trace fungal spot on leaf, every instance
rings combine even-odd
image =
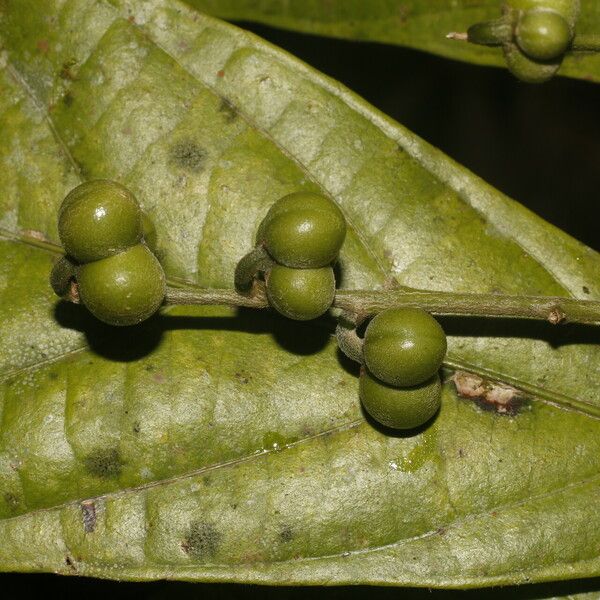
[[[179,141],[171,148],[170,153],[171,162],[177,166],[191,172],[197,173],[202,171],[206,156],[206,151],[193,140],[188,139]]]
[[[231,102],[224,98],[221,101],[218,111],[223,114],[226,123],[231,123],[237,119],[238,114],[236,109]]]
[[[71,92],[67,91],[64,95],[62,99],[63,104],[67,107],[69,107],[73,104],[74,100],[74,98]]]
[[[235,373],[235,376],[238,381],[242,384],[249,384],[252,379],[251,375],[247,372],[242,370]]]
[[[95,530],[97,521],[96,514],[96,507],[94,501],[85,501],[81,503],[81,506],[83,526],[85,533],[91,533]]]
[[[4,500],[6,504],[10,510],[15,510],[18,506],[20,502],[19,497],[15,494],[11,492],[5,492],[4,496]]]
[[[457,371],[452,378],[459,396],[473,401],[484,410],[489,410],[501,415],[514,416],[520,411],[524,404],[526,399],[522,392],[510,386],[496,382],[491,381],[474,374],[461,371]]]
[[[588,287],[587,286],[583,286],[582,290],[584,291],[582,292],[588,295],[590,294],[590,291]]]
[[[70,59],[65,61],[62,66],[59,72],[59,76],[63,79],[68,80],[72,80],[77,79],[73,71],[73,68],[77,62],[75,59]]]
[[[133,432],[137,434],[138,433],[140,432],[140,424],[137,420],[133,425]]]
[[[205,522],[197,522],[192,524],[189,533],[181,544],[182,548],[186,554],[198,559],[211,558],[216,554],[221,540],[221,534],[211,523]]]
[[[105,449],[99,450],[89,455],[85,459],[85,468],[91,475],[102,478],[115,478],[120,475],[123,463],[118,450],[114,449]]]
[[[73,559],[68,555],[66,555],[65,558],[65,563],[67,567],[74,572],[77,572],[77,568],[73,561]]]
[[[279,537],[282,542],[287,543],[291,542],[294,536],[293,537],[293,532],[291,528],[287,525],[283,527],[279,533]]]

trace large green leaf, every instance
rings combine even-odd
[[[213,0],[185,0],[188,4],[208,13],[225,19],[254,21],[282,28],[348,39],[397,44],[480,65],[506,66],[501,50],[447,39],[449,32],[465,32],[469,26],[482,21],[499,18],[503,0],[327,0]],[[566,57],[559,73],[562,75],[600,82],[600,53],[577,53]],[[581,0],[581,13],[577,27],[578,34],[597,34],[600,29],[600,3],[596,0]]]
[[[129,185],[156,222],[161,256],[169,277],[200,285],[231,286],[235,263],[249,248],[259,221],[275,198],[294,189],[318,189],[337,200],[351,227],[340,262],[343,287],[377,288],[398,283],[423,288],[563,295],[600,299],[600,256],[505,197],[337,84],[250,34],[203,15],[175,1],[3,1],[0,89],[0,281],[2,296],[0,327],[0,567],[5,570],[49,571],[131,579],[167,578],[278,583],[371,583],[461,587],[598,575],[600,571],[600,516],[595,506],[600,490],[600,348],[595,330],[499,321],[448,320],[449,364],[523,387],[530,395],[516,416],[500,415],[458,397],[450,380],[445,386],[442,410],[432,426],[413,436],[387,435],[365,420],[358,403],[356,371],[338,356],[328,323],[291,324],[270,314],[215,308],[175,308],[135,329],[117,330],[95,323],[81,307],[56,303],[46,279],[56,254],[56,209],[65,193],[84,178],[109,177]]]

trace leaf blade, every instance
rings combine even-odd
[[[451,526],[456,509],[448,499],[450,483],[460,511],[467,514],[566,492],[558,511],[581,529],[586,523],[573,482],[593,479],[597,471],[597,420],[534,401],[513,420],[480,412],[445,387],[444,409],[431,430],[413,438],[389,438],[362,421],[352,373],[341,370],[327,327],[304,329],[272,319],[216,309],[176,309],[136,331],[137,341],[128,349],[127,337],[97,325],[72,306],[58,321],[47,309],[51,295],[42,266],[34,276],[24,268],[38,252],[49,271],[48,251],[23,247],[12,240],[2,247],[5,295],[17,276],[31,288],[1,326],[23,331],[33,314],[57,335],[68,335],[67,349],[90,348],[47,365],[33,326],[34,360],[18,362],[2,387],[1,466],[4,554],[0,562],[6,569],[51,570],[133,578],[165,577],[282,582],[349,581],[342,553],[376,548]],[[55,189],[67,189],[79,175],[118,177],[131,186],[156,218],[166,271],[202,284],[230,285],[234,264],[251,243],[254,229],[272,199],[299,186],[324,190],[342,205],[353,226],[342,259],[345,286],[377,287],[390,277],[427,287],[581,294],[583,281],[597,297],[598,256],[524,211],[330,80],[252,36],[171,3],[116,6],[72,2],[60,10],[49,5],[45,11],[81,28],[79,43],[60,49],[49,44],[58,38],[55,19],[43,19],[27,37],[17,13],[4,29],[12,67],[26,84],[7,80],[8,97],[19,97],[19,123],[7,120],[8,139],[22,145],[27,138],[54,150],[29,154],[33,164],[45,166]],[[597,382],[590,366],[598,349],[584,336],[557,350],[550,347],[543,327],[535,342],[505,336],[492,326],[489,338],[465,335],[463,324],[451,344],[459,356],[598,405]],[[356,582],[465,586],[515,581],[514,544],[505,542],[497,574],[471,579],[448,560],[440,576],[444,541],[434,535],[438,564],[421,565],[421,579],[408,568],[381,576],[380,565],[408,564],[397,556],[363,561]],[[32,172],[27,163],[18,163],[23,187],[6,185],[11,229],[34,229],[55,240],[55,224],[43,222],[63,196],[32,190],[29,208],[21,214],[17,199],[29,188]],[[527,551],[533,580],[596,573],[594,561],[577,571],[578,535],[560,544],[560,528],[547,526],[571,563],[562,569],[540,537]],[[410,508],[420,492],[426,501],[403,520],[386,497]],[[46,39],[49,55],[25,62],[26,53]],[[26,343],[17,336],[3,358],[12,361]],[[336,555],[314,571],[311,557]],[[67,79],[60,75],[73,58],[79,66]],[[514,446],[516,465],[498,466]],[[551,444],[529,448],[532,434]],[[94,519],[86,501],[100,497]],[[574,459],[570,447],[576,434],[580,450]],[[208,486],[200,469],[215,471]],[[296,506],[285,500],[286,492],[299,498]],[[536,527],[544,513],[531,510]],[[505,523],[521,523],[519,511]],[[468,466],[461,464],[468,446]],[[525,530],[514,536],[522,544]]]

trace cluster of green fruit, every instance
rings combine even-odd
[[[412,429],[425,423],[438,411],[441,400],[441,384],[438,372],[446,351],[446,337],[438,322],[424,310],[413,308],[385,310],[373,318],[366,330],[363,345],[360,385],[360,397],[367,412],[376,420],[386,426],[398,429]],[[279,199],[270,209],[260,225],[256,238],[257,247],[265,249],[272,261],[267,263],[264,274],[269,304],[284,316],[298,320],[316,319],[330,308],[335,294],[335,283],[332,266],[345,239],[346,229],[345,219],[337,206],[326,197],[314,193],[298,192]]]
[[[502,7],[503,16],[497,20],[475,24],[469,28],[467,36],[470,42],[487,45],[501,45],[508,67],[515,76],[524,81],[535,83],[547,81],[557,72],[564,56],[572,47],[575,34],[575,27],[580,9],[580,0],[506,0]]]
[[[60,295],[64,295],[66,282],[72,278],[77,281],[79,298],[92,314],[102,321],[112,325],[134,325],[148,318],[158,310],[164,299],[166,288],[165,276],[162,267],[147,243],[154,244],[155,231],[150,221],[142,212],[136,199],[130,191],[118,183],[106,180],[97,180],[84,183],[73,189],[65,198],[59,210],[58,219],[59,236],[67,256],[55,266],[51,279],[55,291]]]
[[[322,315],[331,307],[335,293],[335,278],[332,266],[336,261],[346,234],[346,221],[339,208],[328,198],[312,192],[297,192],[282,197],[272,205],[259,227],[256,238],[256,245],[265,249],[272,261],[264,273],[267,294],[270,305],[283,315],[293,320],[312,320]]]
[[[113,325],[133,325],[145,320],[158,310],[165,298],[166,284],[163,269],[148,245],[154,243],[154,231],[131,192],[118,183],[104,180],[83,183],[69,193],[59,209],[58,228],[61,241],[67,255],[56,264],[51,277],[52,286],[58,295],[64,296],[72,281],[76,281],[79,300],[99,319]],[[236,279],[248,293],[256,278],[263,274],[269,304],[284,316],[298,320],[307,320],[319,317],[331,307],[335,294],[335,280],[333,268],[346,234],[346,222],[340,210],[330,199],[315,193],[299,192],[287,195],[274,203],[259,226],[255,250],[241,261],[243,277],[236,271]],[[428,421],[440,407],[441,385],[438,372],[446,351],[446,337],[435,319],[421,309],[403,308],[384,311],[373,318],[366,329],[361,358],[360,396],[367,412],[383,425],[403,429],[414,428]]]
[[[441,383],[439,373],[447,348],[446,336],[441,326],[430,314],[418,308],[406,308],[387,309],[376,315],[367,326],[364,337],[362,352],[363,364],[360,377],[360,396],[365,410],[376,420],[386,426],[397,429],[412,429],[425,423],[438,411],[441,401]]]

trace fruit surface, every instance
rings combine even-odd
[[[144,244],[138,244],[116,255],[80,266],[77,275],[81,301],[98,319],[112,325],[133,325],[141,322],[156,312],[164,299],[165,291],[165,277],[161,265],[149,249]]]
[[[552,10],[532,10],[524,13],[519,19],[516,31],[516,41],[521,50],[532,59],[543,61],[555,59],[563,55],[570,44],[571,35],[569,24],[561,15]]]
[[[399,386],[411,386],[419,384],[430,378],[441,366],[447,346],[445,333],[437,321],[428,313],[418,308],[398,308],[383,311],[374,317],[365,331],[363,351],[366,366],[375,377],[389,384]]]
[[[437,373],[427,381],[417,386],[409,387],[396,387],[388,385],[372,376],[366,369],[362,369],[359,384],[359,394],[365,410],[378,422],[388,427],[396,429],[412,429],[422,425],[434,416],[441,404],[441,382]]]
[[[319,317],[329,309],[333,301],[335,292],[335,279],[332,267],[325,267],[314,269],[295,269],[276,264],[270,271],[266,278],[266,289],[269,302],[279,313],[291,319],[298,320],[310,320]]]
[[[142,227],[141,212],[136,199],[126,188],[115,182],[107,180],[94,180],[82,184],[73,189],[65,198],[59,210],[58,219],[59,236],[66,253],[80,263],[87,263],[108,257],[124,250],[138,243],[142,235]]]
[[[337,257],[346,235],[346,220],[337,205],[325,196],[309,192],[297,192],[285,196],[277,201],[268,212],[259,229],[257,236],[257,243],[263,243],[269,253],[277,263],[290,267],[301,268],[314,268],[323,267],[333,262]]]

